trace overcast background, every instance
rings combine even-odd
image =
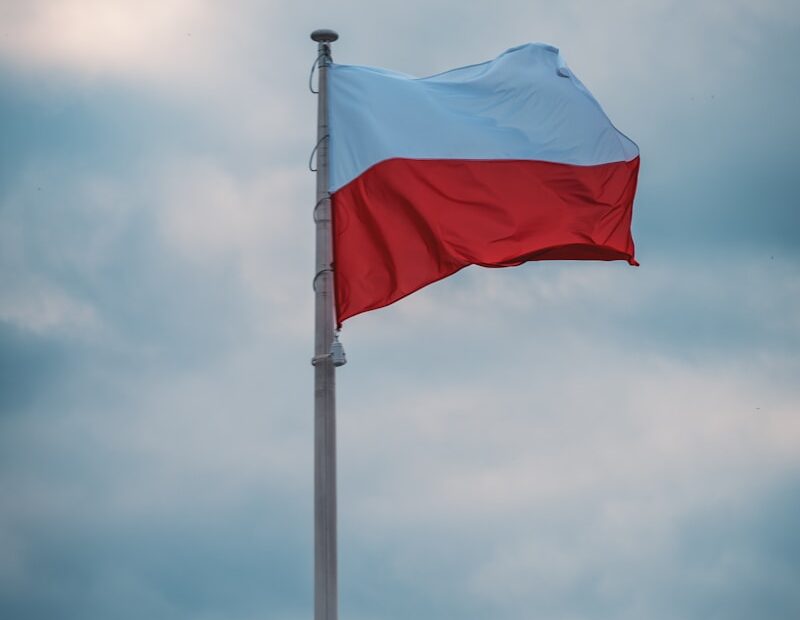
[[[347,321],[342,335],[350,361],[339,374],[340,616],[347,620],[454,619],[794,620],[800,616],[800,210],[796,190],[800,157],[800,8],[791,0],[468,2],[449,0],[302,2],[166,0],[0,0],[0,617],[11,619],[309,619],[312,615],[312,307],[314,178],[305,167],[315,140],[315,98],[307,90],[314,27],[337,28],[334,60],[424,75],[492,58],[511,46],[534,40],[556,45],[619,128],[640,144],[642,168],[633,226],[641,268],[619,263],[533,263],[504,271],[469,268],[394,305]]]

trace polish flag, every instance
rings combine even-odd
[[[528,44],[508,50],[494,60],[421,79],[378,68],[332,64],[329,69],[329,187],[332,197],[334,278],[337,324],[357,314],[390,304],[469,265],[504,268],[535,260],[624,260],[636,266],[630,226],[639,165],[638,146],[614,127],[594,97],[565,64],[557,48],[542,44]]]

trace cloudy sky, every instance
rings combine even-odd
[[[341,617],[355,620],[452,619],[794,620],[800,616],[800,212],[795,184],[800,156],[800,10],[792,0],[506,1],[475,3],[446,0],[303,2],[171,0],[0,0],[0,617],[12,619],[306,619],[312,616],[312,307],[314,178],[305,167],[315,140],[315,99],[306,88],[315,49],[307,34],[320,26],[339,30],[334,59],[425,75],[491,58],[528,40],[555,44],[617,125],[641,146],[642,168],[634,221],[639,269],[620,263],[535,263],[504,270],[467,269],[390,307],[349,320],[342,335],[350,362],[339,373],[339,492]]]

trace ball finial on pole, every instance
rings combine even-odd
[[[336,31],[329,29],[317,29],[311,33],[311,39],[319,43],[330,43],[335,41],[340,37]]]

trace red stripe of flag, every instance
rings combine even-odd
[[[337,324],[359,313],[385,306],[470,264],[501,268],[535,260],[625,260],[636,266],[630,226],[639,165],[639,157],[629,161],[586,166],[536,161],[504,160],[431,160],[389,159],[374,166],[333,194],[333,234]]]

